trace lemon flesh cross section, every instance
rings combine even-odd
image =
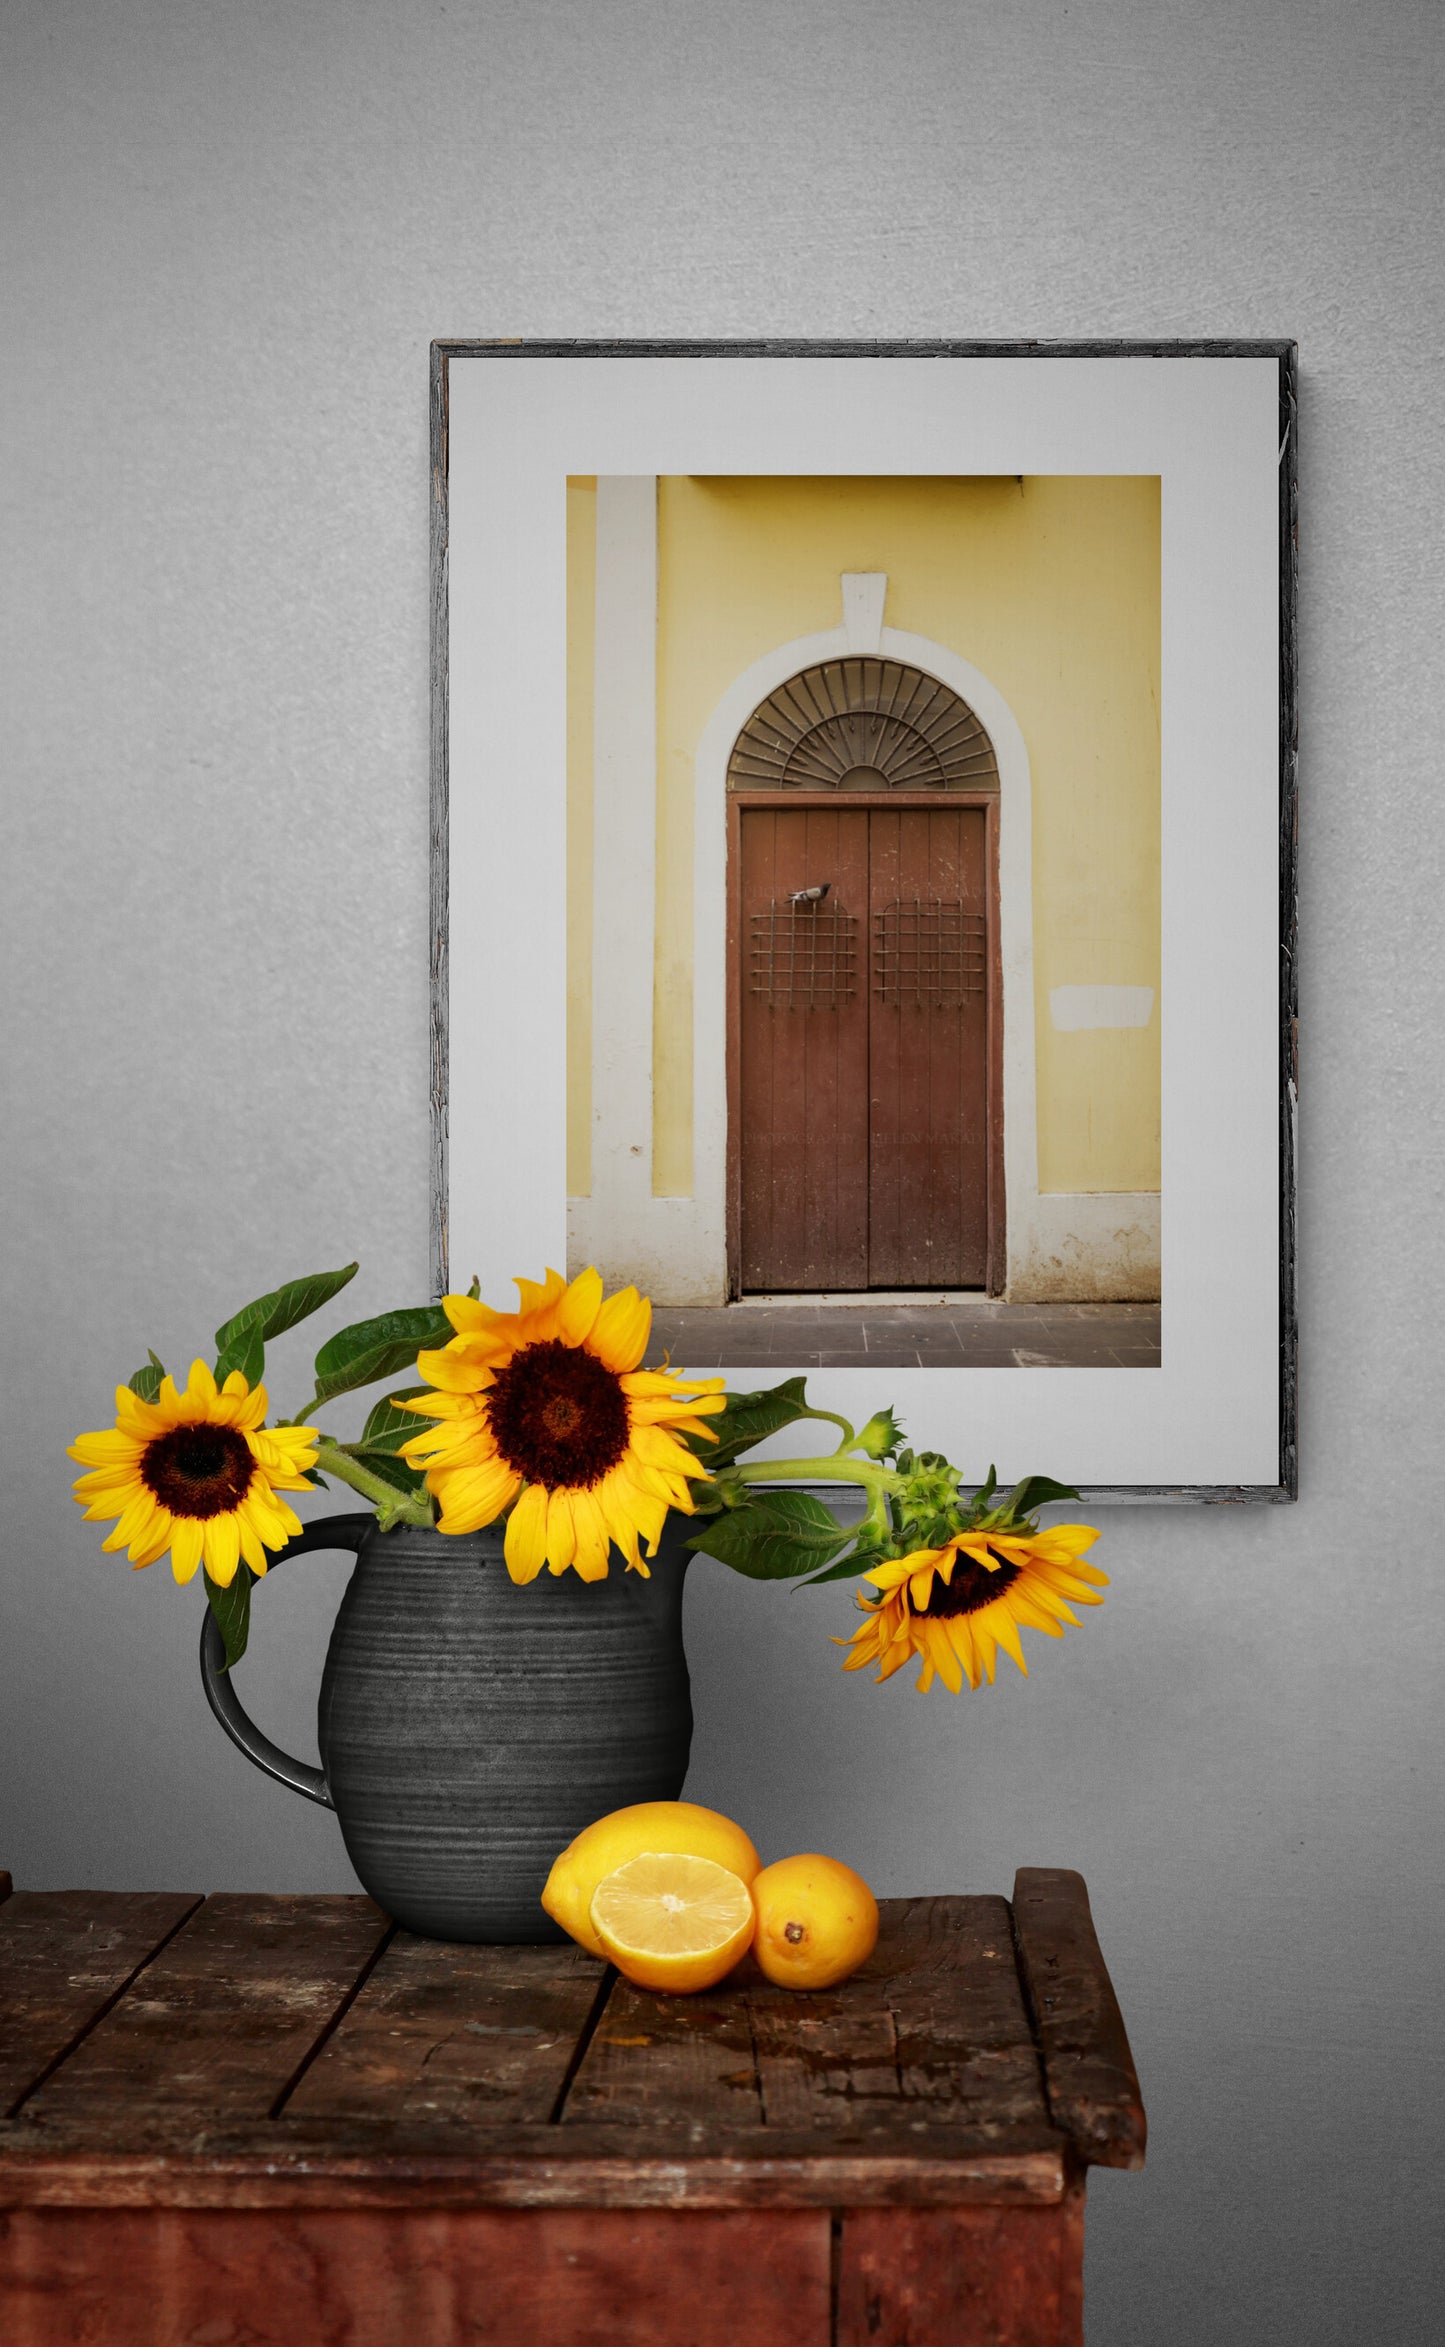
[[[655,1801],[629,1805],[606,1815],[582,1831],[554,1862],[540,1901],[547,1913],[593,1956],[606,1956],[592,1926],[590,1912],[593,1895],[602,1879],[643,1852],[676,1852],[711,1859],[750,1882],[762,1866],[758,1853],[743,1829],[722,1814],[697,1804],[680,1801]]]
[[[750,1946],[756,1921],[747,1882],[714,1860],[683,1854],[646,1851],[627,1862],[600,1881],[591,1901],[591,1923],[606,1954],[624,1976],[638,1986],[675,1993],[696,1993],[716,1985],[734,1966]]]

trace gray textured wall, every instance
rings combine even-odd
[[[1303,1494],[1293,1510],[1117,1513],[1106,1522],[1111,1603],[1021,1681],[956,1704],[837,1677],[825,1599],[769,1598],[704,1564],[688,1596],[701,1725],[693,1789],[744,1816],[768,1848],[836,1846],[885,1889],[1006,1888],[1020,1860],[1083,1868],[1135,2038],[1155,2132],[1147,2174],[1095,2180],[1089,2261],[1091,2347],[1424,2341],[1439,2298],[1438,2217],[1441,1573],[1438,1566],[1441,587],[1442,21],[1434,0],[1015,0],[481,0],[9,0],[0,29],[5,368],[6,1298],[3,1801],[0,1856],[26,1885],[344,1887],[334,1825],[252,1774],[212,1728],[193,1676],[198,1594],[104,1556],[69,1502],[65,1440],[108,1416],[110,1386],[146,1342],[183,1363],[225,1312],[279,1276],[361,1254],[358,1312],[425,1292],[426,359],[433,334],[1296,335],[1303,353]],[[265,1593],[247,1685],[273,1731],[304,1743],[341,1564],[306,1565]],[[525,1103],[498,1103],[498,1147],[525,1124]]]

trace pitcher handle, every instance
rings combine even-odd
[[[219,1624],[208,1605],[200,1638],[200,1666],[203,1686],[212,1711],[231,1741],[263,1772],[321,1806],[335,1809],[323,1770],[287,1755],[260,1731],[244,1709],[225,1664],[225,1645]],[[309,1551],[343,1549],[357,1552],[377,1521],[373,1512],[323,1517],[309,1523],[268,1561],[271,1570],[283,1560]]]

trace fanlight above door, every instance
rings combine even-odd
[[[998,791],[1000,781],[992,742],[977,717],[959,695],[920,670],[893,661],[859,657],[821,663],[792,677],[759,706],[740,733],[729,764],[728,784],[731,791]]]

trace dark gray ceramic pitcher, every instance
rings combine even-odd
[[[320,1770],[285,1755],[251,1722],[224,1667],[224,1642],[208,1608],[201,1643],[202,1678],[211,1707],[233,1742],[266,1773],[336,1812],[350,1860],[367,1892],[405,1928],[443,1941],[532,1942],[562,1937],[538,1903],[554,1856],[590,1821],[628,1803],[680,1795],[688,1763],[692,1718],[681,1622],[687,1519],[670,1517],[649,1579],[626,1570],[614,1554],[607,1580],[587,1585],[572,1571],[516,1586],[504,1568],[501,1526],[459,1538],[405,1525],[383,1534],[370,1513],[318,1519],[278,1553],[273,1565],[310,1550],[353,1549],[358,1559],[337,1615],[321,1685],[318,1722]]]

